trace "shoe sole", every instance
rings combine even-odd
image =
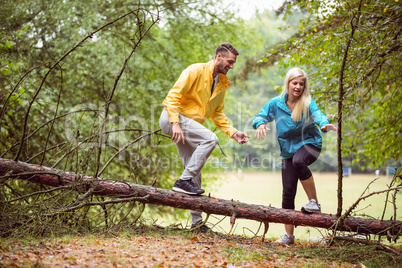
[[[313,210],[308,210],[303,207],[302,206],[301,211],[308,214],[319,213],[320,213],[322,212],[318,210],[314,210],[312,211]]]
[[[289,243],[276,242],[276,241],[273,243],[280,245],[293,246],[295,245],[295,243],[287,244]]]
[[[205,227],[203,228],[204,227],[192,226],[191,225],[191,229],[195,229],[193,230],[198,232],[205,233],[212,231],[211,230],[211,229],[207,227],[209,229],[205,229]]]
[[[274,244],[285,245],[290,246],[295,245],[295,242],[291,243],[286,243],[279,241],[275,241],[273,242]]]
[[[173,187],[172,190],[178,192],[187,194],[192,195],[200,195],[205,192],[199,193],[189,192],[182,189],[181,188]]]

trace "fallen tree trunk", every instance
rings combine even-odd
[[[202,211],[208,214],[214,214],[253,220],[265,223],[274,222],[274,223],[293,224],[297,226],[307,226],[346,231],[368,234],[373,234],[386,235],[387,233],[394,234],[400,234],[402,230],[402,221],[391,220],[385,221],[371,219],[352,217],[348,217],[341,222],[337,216],[330,214],[305,214],[298,211],[283,209],[260,205],[241,203],[243,202],[224,200],[207,196],[192,196],[183,194],[168,190],[147,186],[123,182],[94,178],[90,176],[80,175],[51,168],[0,158],[0,180],[10,178],[17,178],[44,185],[55,186],[77,185],[72,189],[84,193],[90,191],[94,195],[113,197],[139,197],[139,201],[145,203],[156,204],[184,209],[189,209]]]

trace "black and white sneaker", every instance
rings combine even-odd
[[[174,191],[183,193],[191,195],[200,195],[204,193],[205,191],[197,186],[195,183],[190,180],[180,180],[180,179],[176,181],[173,188],[171,189]]]

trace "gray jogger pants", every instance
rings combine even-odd
[[[185,141],[185,145],[181,141],[176,144],[179,156],[184,168],[183,172],[179,179],[188,180],[190,179],[200,187],[201,187],[201,170],[210,155],[218,143],[218,138],[213,132],[194,120],[179,114],[179,123],[184,135]],[[169,117],[167,111],[163,110],[159,120],[159,123],[162,131],[167,135],[172,136],[172,125],[169,121]],[[192,223],[196,224],[202,221],[201,211],[191,211],[192,219]]]

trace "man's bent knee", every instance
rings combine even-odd
[[[215,133],[212,133],[211,138],[212,144],[213,142],[216,146],[218,144],[219,140],[219,139]]]

